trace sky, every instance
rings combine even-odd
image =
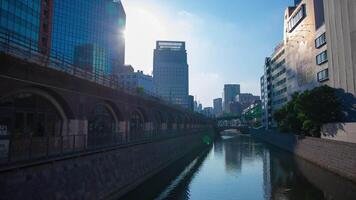
[[[283,19],[285,7],[292,5],[292,0],[122,0],[127,16],[127,21],[125,33],[126,43],[126,64],[130,64],[137,70],[141,70],[148,74],[152,74],[153,64],[153,52],[156,40],[171,40],[186,41],[189,69],[189,92],[205,107],[212,106],[214,98],[221,98],[223,94],[223,88],[224,84],[236,83],[241,85],[241,92],[260,95],[260,78],[263,73],[264,58],[272,54],[274,47],[283,40]]]

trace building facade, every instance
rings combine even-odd
[[[271,117],[273,113],[291,99],[293,94],[297,92],[302,92],[323,85],[328,85],[338,89],[342,89],[346,92],[355,95],[356,91],[356,1],[350,0],[338,1],[340,0],[297,0],[294,5],[286,9],[284,17],[284,39],[282,44],[280,50],[276,51],[265,65],[265,71],[261,81],[262,105],[264,113],[263,120],[265,127],[273,126],[273,121]]]
[[[254,96],[253,94],[247,93],[241,93],[236,96],[236,102],[239,102],[244,110],[246,108],[255,102],[256,100],[260,100],[260,96]]]
[[[143,92],[150,95],[155,95],[154,91],[153,78],[152,76],[144,74],[143,71],[140,71],[134,72],[134,69],[132,67],[128,67],[129,70],[125,70],[120,72],[119,74],[120,82],[121,87],[125,90],[131,92],[138,93]]]
[[[1,36],[6,38],[7,34],[11,36],[12,43],[16,44],[23,45],[37,51],[39,50],[39,44],[41,16],[41,0],[26,1],[22,0],[0,0],[0,20]]]
[[[234,103],[236,100],[236,96],[240,94],[240,85],[238,84],[225,84],[224,87],[224,111],[225,113],[229,113],[231,112],[230,108],[230,104]]]
[[[77,1],[67,0],[53,0],[52,34],[51,55],[55,57],[61,56],[68,62],[73,64],[75,60],[85,60],[87,54],[94,55],[92,59],[94,73],[95,72],[109,75],[118,73],[119,68],[124,65],[125,49],[125,41],[123,35],[126,23],[126,15],[124,10],[120,1],[106,0],[95,0],[87,1],[81,0]],[[76,53],[76,49],[82,49],[89,46],[86,53]]]
[[[214,115],[217,117],[221,116],[223,113],[223,102],[222,98],[216,98],[218,99],[214,99],[213,102]]]
[[[213,118],[215,116],[213,112],[214,112],[213,108],[211,107],[206,107],[202,110],[202,114],[207,117],[209,118]]]
[[[168,102],[188,108],[189,81],[187,57],[187,54],[185,46],[185,42],[169,41],[157,41],[156,45],[156,49],[154,51],[154,59],[153,70],[155,90],[158,96],[159,96]]]
[[[120,1],[108,0],[94,0],[88,1],[80,0],[76,1],[68,0],[0,0],[0,26],[2,35],[6,34],[10,36],[10,40],[17,44],[36,52],[49,56],[54,59],[70,65],[79,65],[78,68],[90,69],[94,72],[106,75],[117,74],[118,69],[124,64],[125,50],[125,42],[123,37],[126,21],[126,15],[123,7]]]
[[[243,110],[243,113],[242,113],[245,120],[248,124],[252,126],[257,126],[258,128],[261,124],[262,114],[262,107],[260,99],[253,102],[253,103]]]

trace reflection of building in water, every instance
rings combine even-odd
[[[214,143],[214,154],[221,155],[223,151],[223,142],[219,141],[221,140],[216,140]]]
[[[271,185],[271,167],[270,158],[270,154],[268,149],[263,149],[262,157],[263,159],[263,185],[264,195],[264,199],[268,200],[271,199],[272,196],[271,195],[272,186]]]
[[[241,172],[242,162],[242,150],[240,142],[236,142],[236,140],[227,140],[224,142],[225,158],[225,165],[226,171],[231,172],[236,172],[240,173]]]
[[[262,150],[263,147],[261,145],[254,143],[250,137],[239,137],[238,141],[235,139],[227,140],[224,142],[225,158],[225,166],[227,171],[235,171],[240,172],[242,167],[243,163],[247,164],[250,162],[254,162],[259,155]]]
[[[108,62],[105,49],[100,47],[100,46],[92,44],[83,44],[85,45],[80,45],[75,47],[74,54],[74,64],[80,68],[87,71],[102,74],[105,72],[109,71],[108,66]]]

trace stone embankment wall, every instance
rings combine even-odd
[[[204,144],[203,137],[207,135],[212,136],[209,132],[193,134],[154,142],[109,149],[50,161],[20,167],[10,170],[0,171],[0,199],[117,199],[166,167],[189,153],[200,148],[204,148],[208,144]]]
[[[315,138],[307,137],[300,137],[290,134],[281,134],[276,131],[252,130],[251,133],[254,137],[260,139],[285,150],[295,154],[300,157],[317,165],[321,167],[329,170],[353,181],[356,182],[356,144],[352,143]]]
[[[321,132],[322,134],[322,138],[325,139],[340,141],[352,143],[356,143],[356,122],[352,122],[354,123],[337,123],[327,124],[323,126]]]

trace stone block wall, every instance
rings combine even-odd
[[[252,135],[256,138],[260,139],[285,150],[295,154],[300,157],[317,165],[349,179],[356,182],[356,144],[317,138],[305,137],[300,137],[290,134],[281,134],[276,131],[259,131],[252,131]]]
[[[197,134],[168,139],[155,142],[136,145],[100,151],[65,159],[57,160],[16,168],[12,170],[0,171],[0,199],[96,199],[117,199],[173,162],[190,152],[199,148],[203,148],[204,144],[202,138],[205,135],[210,133],[197,133]]]
[[[356,122],[352,122],[354,123],[337,123],[327,124],[323,126],[322,131],[322,138],[327,139],[352,143],[356,143]]]

